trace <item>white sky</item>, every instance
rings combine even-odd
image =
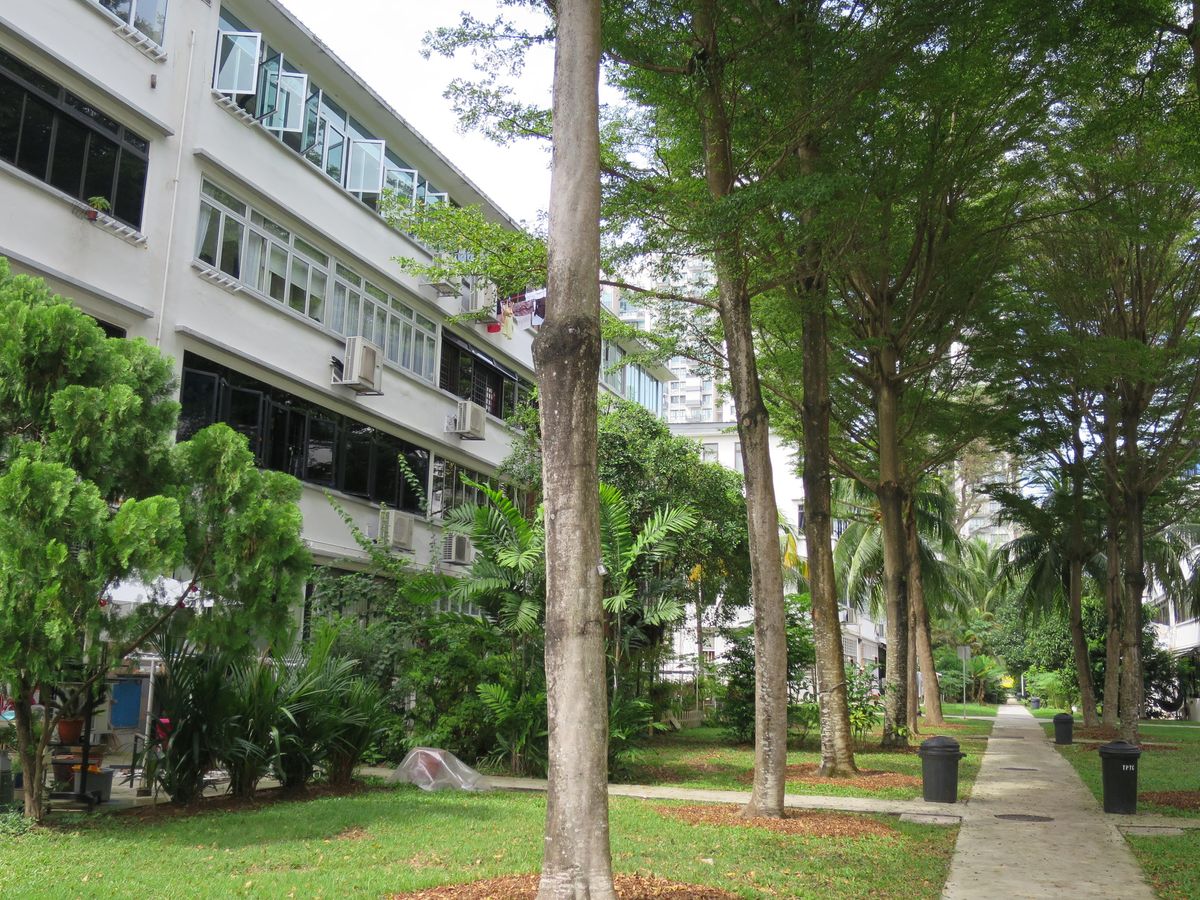
[[[437,27],[456,24],[463,9],[484,21],[492,21],[498,12],[494,0],[281,0],[306,25],[473,182],[513,218],[533,224],[549,204],[549,147],[527,141],[501,148],[477,133],[459,133],[457,118],[442,94],[451,79],[476,75],[469,56],[449,59],[436,55],[427,60],[420,55],[424,34]],[[525,73],[518,87],[522,99],[548,106],[553,70],[552,49],[542,47],[527,61]]]

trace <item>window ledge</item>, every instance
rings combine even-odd
[[[146,235],[103,212],[99,212],[98,216],[92,221],[96,226],[118,237],[135,246],[144,247],[147,243]],[[91,211],[91,207],[80,204],[86,218]]]
[[[235,294],[241,293],[243,289],[238,282],[215,267],[198,259],[193,259],[191,265],[200,275],[229,292]]]
[[[157,63],[164,63],[167,59],[167,54],[158,43],[108,10],[102,7],[92,0],[80,0],[81,3],[112,24],[114,33],[121,37],[128,43],[148,58]]]
[[[213,89],[211,93],[217,105],[228,112],[245,125],[250,126],[254,126],[260,124],[256,118],[236,104],[231,97],[219,91]]]

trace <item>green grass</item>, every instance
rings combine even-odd
[[[1037,710],[1027,707],[1032,715],[1039,719],[1051,719],[1056,715],[1060,713],[1070,713],[1074,715],[1070,709],[1054,708],[1044,706]],[[1082,721],[1082,716],[1077,717]]]
[[[1151,722],[1149,727],[1141,731],[1141,740],[1178,745],[1178,749],[1157,750],[1153,747],[1145,747],[1138,763],[1138,784],[1139,794],[1147,792],[1200,790],[1200,729],[1188,725]],[[1059,751],[1071,764],[1098,800],[1102,801],[1101,760],[1094,744],[1077,744],[1056,746]],[[1156,804],[1140,799],[1138,811],[1185,817],[1195,816],[1196,813]],[[1053,734],[1052,725],[1045,726],[1048,736]]]
[[[974,716],[995,717],[998,712],[998,704],[987,704],[967,703],[964,709],[963,703],[951,703],[943,702],[942,707],[943,714],[947,717],[968,716]]]
[[[527,794],[427,794],[404,787],[344,797],[272,804],[256,810],[199,814],[141,822],[116,816],[97,815],[17,837],[0,837],[0,896],[28,898],[90,897],[373,897],[449,883],[538,870],[540,862],[545,797]],[[894,830],[890,835],[855,838],[796,837],[750,828],[694,826],[664,817],[652,802],[616,798],[610,806],[614,868],[619,872],[653,873],[673,880],[726,888],[746,897],[939,897],[958,829],[915,825],[884,819]]]
[[[1200,896],[1200,867],[1195,863],[1200,857],[1200,830],[1190,830],[1179,836],[1125,836],[1128,842],[1159,897],[1165,900],[1189,900]]]
[[[699,728],[659,736],[640,749],[637,762],[620,773],[616,781],[638,784],[660,784],[707,789],[749,791],[753,767],[753,747],[731,742],[719,728]],[[958,740],[967,756],[960,763],[960,797],[967,798],[979,767],[993,723],[985,720],[949,720],[950,727],[939,731]],[[920,798],[921,786],[896,786],[878,789],[861,788],[830,780],[817,784],[788,781],[788,793],[811,795],[815,794],[905,800]],[[855,757],[860,769],[893,772],[921,777],[921,759],[914,753],[881,752],[878,747],[878,735],[873,735],[859,747]],[[810,735],[801,745],[793,736],[788,755],[788,765],[818,763],[820,759],[816,736]],[[913,743],[940,732],[927,725]]]

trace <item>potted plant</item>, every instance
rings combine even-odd
[[[88,221],[96,221],[101,213],[108,213],[111,209],[111,205],[105,197],[97,195],[87,199],[88,208],[85,213]]]
[[[92,689],[90,705],[89,702],[89,693],[78,691],[72,688],[64,689],[55,689],[53,704],[59,711],[58,736],[61,743],[70,745],[79,744],[82,736],[86,716],[103,701],[105,688],[100,687]]]

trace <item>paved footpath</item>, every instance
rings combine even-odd
[[[1041,724],[1022,705],[1002,705],[964,816],[943,897],[950,900],[1080,897],[1149,900],[1155,896],[1117,826],[1132,823],[1135,817],[1107,816],[1072,768],[1051,745]],[[1044,816],[1049,821],[1023,822],[996,818],[1010,814]]]

